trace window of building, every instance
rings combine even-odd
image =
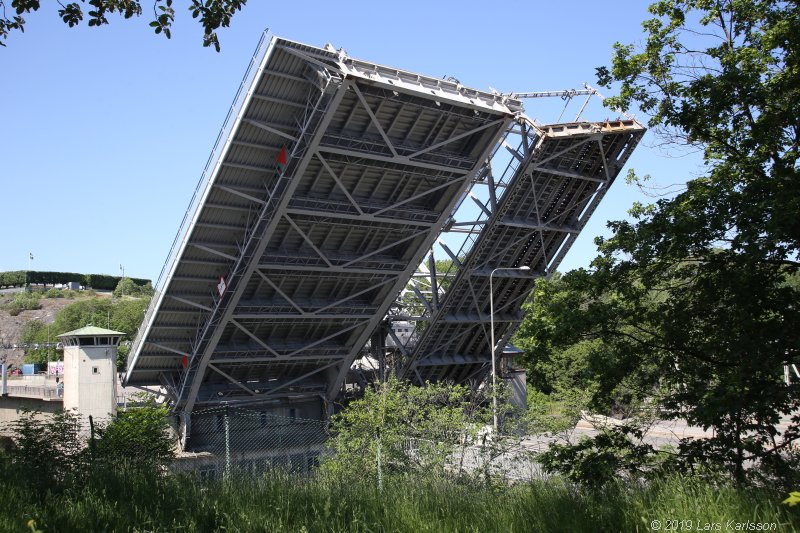
[[[93,368],[92,366],[92,374],[99,374],[99,367],[94,366]]]

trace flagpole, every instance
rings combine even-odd
[[[28,268],[25,273],[25,287],[29,286],[28,285],[28,272],[30,271],[31,267],[31,263],[33,259],[33,255],[32,252],[29,252],[28,263]]]

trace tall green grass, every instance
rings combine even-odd
[[[510,486],[469,481],[430,479],[415,477],[388,477],[380,493],[374,485],[335,482],[323,479],[290,477],[275,472],[258,479],[240,478],[207,482],[175,475],[156,477],[139,471],[124,469],[93,471],[87,479],[51,490],[39,491],[28,485],[23,472],[9,470],[0,473],[0,532],[30,531],[27,524],[32,518],[41,531],[127,531],[246,532],[401,531],[428,532],[651,531],[651,521],[659,520],[664,531],[669,520],[692,520],[694,526],[703,523],[720,524],[724,532],[728,521],[776,524],[776,531],[796,531],[800,526],[800,513],[781,504],[784,495],[771,490],[717,486],[696,479],[673,477],[645,486],[616,485],[590,493],[556,479]]]

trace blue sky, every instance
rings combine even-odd
[[[147,16],[138,20],[111,19],[109,27],[68,29],[59,19],[54,7],[47,1],[40,12],[29,15],[25,34],[14,33],[0,52],[0,94],[3,104],[0,133],[0,271],[28,268],[28,252],[34,253],[33,269],[117,274],[122,263],[128,275],[156,280],[260,35],[266,27],[281,37],[321,46],[328,42],[357,58],[435,76],[453,75],[466,85],[485,90],[532,91],[579,87],[584,81],[595,82],[594,68],[609,63],[613,42],[637,42],[643,38],[641,23],[647,17],[646,2],[534,2],[493,4],[484,2],[267,2],[252,0],[220,34],[222,53],[201,46],[202,29],[180,6],[171,41],[152,33]],[[634,200],[649,200],[619,178],[564,261],[560,270],[586,266],[596,254],[593,236],[606,233],[605,221],[623,217]],[[656,142],[649,134],[627,164],[663,185],[682,182],[698,172],[696,157],[672,158],[651,147]],[[561,110],[561,100],[527,102],[528,115],[543,122],[553,121]],[[602,119],[615,114],[595,105],[588,118]]]

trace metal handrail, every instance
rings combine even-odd
[[[215,163],[219,156],[219,152],[233,125],[233,119],[245,101],[243,97],[252,82],[252,78],[255,74],[254,67],[260,64],[262,58],[267,49],[269,30],[263,32],[258,44],[249,64],[243,79],[232,102],[204,169],[182,221],[178,232],[172,244],[170,251],[157,280],[156,288],[161,289],[169,269],[167,267],[175,261],[179,245],[188,230],[191,217],[199,207],[200,191],[208,186]]]
[[[288,155],[289,163],[266,201],[258,218],[259,221],[266,221],[272,218],[277,205],[281,202],[287,185],[285,179],[289,179],[293,171],[293,162],[298,161],[305,150],[309,139],[315,134],[321,119],[330,103],[327,92],[327,84],[331,83],[330,77],[325,86],[320,89],[320,94],[314,105],[307,105],[304,121],[300,128],[301,133],[297,142],[290,151]],[[198,332],[193,344],[192,353],[189,357],[188,366],[182,376],[176,406],[183,403],[186,399],[185,393],[194,378],[198,362],[195,356],[199,352],[199,348],[208,338],[208,332],[216,326],[224,309],[228,306],[229,299],[215,298],[214,306],[202,326],[198,328]],[[246,267],[248,258],[244,252],[250,250],[250,245],[260,237],[259,224],[255,224],[250,230],[241,248],[242,252],[228,274],[228,290],[235,290],[235,286],[240,282],[239,277]]]
[[[48,399],[55,399],[63,397],[63,388],[42,386],[31,386],[7,385],[7,394],[10,396],[35,398]]]
[[[200,207],[201,199],[210,185],[216,164],[224,147],[233,127],[235,120],[246,100],[247,92],[252,83],[258,68],[268,49],[270,32],[267,28],[263,33],[256,48],[237,92],[232,102],[199,181],[187,208],[180,226],[171,246],[170,251],[160,273],[156,283],[153,297],[143,318],[143,322],[131,347],[131,352],[135,357],[138,352],[151,323],[153,317],[163,298],[167,281],[175,263],[178,259],[178,253],[188,236],[192,220]]]

